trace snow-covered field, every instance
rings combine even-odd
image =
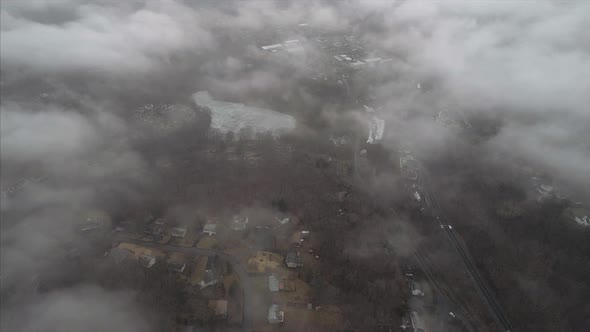
[[[144,130],[149,132],[142,132],[143,135],[149,134],[166,135],[178,130],[191,123],[196,120],[197,116],[194,108],[187,105],[177,104],[160,104],[156,105],[152,104],[147,104],[135,110],[133,115],[136,123]]]
[[[280,113],[272,110],[249,106],[239,103],[226,102],[214,100],[207,91],[200,91],[192,95],[193,99],[198,106],[210,108],[212,119],[211,127],[223,133],[232,132],[237,133],[243,128],[251,128],[254,133],[265,132],[270,132],[275,137],[283,133],[294,129],[296,125],[296,121],[292,116]]]
[[[371,116],[371,117],[368,122],[369,129],[369,133],[367,141],[367,143],[372,144],[379,143],[382,139],[384,134],[385,122],[383,119],[378,118],[375,116]]]

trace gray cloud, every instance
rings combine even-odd
[[[21,4],[11,3],[2,9],[2,65],[7,66],[22,66],[43,71],[55,71],[90,70],[98,73],[105,72],[115,75],[119,71],[146,71],[157,64],[170,62],[175,53],[186,51],[198,52],[212,46],[212,40],[208,31],[199,26],[199,18],[197,12],[175,1],[149,1],[141,6],[100,2],[96,4],[69,2],[64,1],[55,4],[43,3],[34,5],[25,3]],[[63,9],[67,7],[76,9],[74,15],[64,22],[40,22],[31,15],[25,15],[33,11],[48,10],[57,7]]]
[[[13,331],[31,332],[36,331],[119,331],[123,332],[146,331],[151,331],[150,325],[144,318],[144,314],[134,301],[132,293],[108,291],[95,286],[83,286],[45,294],[32,305],[24,308],[22,312],[7,311],[3,312],[2,329]]]
[[[133,146],[128,105],[142,104],[144,96],[176,98],[175,90],[186,89],[187,100],[191,91],[206,90],[237,99],[250,99],[260,104],[301,99],[301,114],[317,109],[323,122],[332,127],[350,125],[355,116],[342,117],[334,105],[324,105],[303,88],[299,78],[328,67],[308,63],[321,51],[309,46],[307,56],[293,59],[271,58],[256,48],[262,43],[279,42],[292,37],[307,41],[291,31],[300,22],[329,31],[351,28],[369,41],[370,51],[393,56],[390,69],[366,74],[375,105],[387,120],[387,143],[393,148],[401,141],[413,139],[420,154],[431,156],[450,148],[461,149],[469,145],[453,131],[434,124],[433,117],[439,110],[459,110],[468,115],[496,117],[503,119],[499,132],[478,147],[482,160],[489,153],[521,158],[581,186],[590,186],[590,93],[590,44],[585,36],[590,29],[590,3],[586,1],[533,3],[529,2],[461,1],[442,2],[361,0],[344,2],[302,1],[287,3],[268,1],[239,1],[211,5],[195,1],[136,1],[130,2],[61,0],[57,1],[3,1],[0,11],[1,31],[0,48],[3,90],[41,82],[68,94],[57,98],[77,101],[74,106],[58,101],[38,101],[38,90],[22,98],[3,94],[0,113],[2,182],[16,180],[23,164],[40,164],[58,181],[30,186],[20,196],[2,200],[2,213],[29,211],[16,227],[2,222],[2,284],[48,268],[48,257],[62,253],[59,245],[72,235],[66,231],[76,222],[72,206],[85,207],[98,203],[94,182],[124,187],[120,180],[133,181],[150,171],[145,159]],[[136,323],[139,313],[128,308],[129,295],[114,294],[92,287],[47,295],[37,303],[22,309],[40,318],[18,327],[22,330],[67,330],[58,324],[71,321],[70,330],[83,330],[87,325],[117,331],[100,323],[110,317],[127,331],[146,326]],[[401,222],[399,233],[417,239],[416,230]],[[87,311],[89,324],[82,326],[84,316],[72,316],[74,305]],[[372,237],[381,230],[380,226],[359,235],[361,239]],[[68,77],[84,74],[84,85]],[[419,90],[415,85],[419,82],[432,87]],[[169,213],[185,216],[184,208]],[[121,303],[121,307],[107,308],[109,303]]]

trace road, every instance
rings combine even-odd
[[[420,269],[424,272],[426,277],[430,282],[433,288],[440,296],[441,302],[437,304],[437,308],[442,317],[448,318],[449,314],[451,311],[455,314],[455,318],[460,321],[469,332],[475,332],[477,330],[473,324],[474,319],[468,311],[463,309],[463,305],[457,302],[454,298],[452,290],[438,282],[433,272],[431,271],[429,262],[418,250],[414,255],[419,265]],[[440,330],[445,328],[443,326],[439,326]]]
[[[252,290],[253,290],[251,278],[248,273],[240,263],[238,258],[222,251],[211,249],[204,249],[193,247],[185,247],[149,242],[117,236],[116,235],[115,241],[127,242],[143,246],[143,247],[154,248],[165,251],[172,252],[178,252],[191,255],[210,256],[208,257],[217,256],[230,263],[232,267],[232,271],[236,273],[240,281],[243,291],[244,300],[243,301],[243,314],[242,331],[247,332],[253,331],[253,311],[256,306],[252,302],[253,298]]]
[[[448,222],[441,209],[431,188],[429,176],[424,167],[419,167],[418,170],[419,177],[418,182],[423,194],[425,201],[434,217],[442,229],[444,230],[453,246],[460,255],[468,271],[475,282],[479,293],[482,298],[487,305],[494,319],[501,329],[506,332],[512,332],[513,330],[506,314],[500,305],[495,295],[486,282],[481,276],[468,250],[460,237]]]

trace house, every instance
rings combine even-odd
[[[261,46],[261,49],[267,51],[273,51],[281,48],[284,46],[281,44],[273,44],[271,45]]]
[[[285,261],[287,267],[292,268],[298,268],[303,266],[303,263],[302,258],[299,253],[299,252],[294,251],[290,251],[289,253],[288,251]]]
[[[158,225],[154,223],[152,224],[148,224],[144,229],[144,233],[151,235],[161,235],[163,230],[161,225]]]
[[[274,292],[278,292],[280,289],[280,282],[281,282],[277,275],[273,274],[270,274],[268,279],[268,283],[269,291]]]
[[[168,263],[168,270],[170,271],[177,272],[181,273],[185,271],[186,265],[184,262],[173,261]]]
[[[296,288],[295,283],[293,279],[289,279],[281,278],[277,275],[272,273],[269,277],[268,281],[269,291],[274,292],[291,292],[296,290]]]
[[[421,290],[419,286],[415,281],[410,279],[409,281],[409,285],[412,295],[417,296],[424,296],[424,294],[422,290]]]
[[[211,256],[213,257],[208,257],[205,266],[205,271],[203,275],[203,279],[199,283],[202,289],[216,284],[221,280],[220,264],[218,264],[217,256]]]
[[[180,238],[184,238],[186,235],[188,231],[189,230],[185,227],[178,226],[173,228],[172,229],[170,235],[173,237]]]
[[[276,216],[275,217],[276,220],[279,224],[284,225],[288,223],[289,223],[290,219],[289,217],[282,217],[282,215],[281,218],[280,218]]]
[[[166,224],[167,222],[167,220],[163,218],[159,218],[154,221],[154,224],[162,226]]]
[[[84,233],[89,233],[94,231],[98,231],[104,229],[110,229],[112,222],[111,218],[108,213],[100,210],[95,210],[87,213],[86,217],[78,226],[79,232]]]
[[[267,318],[269,323],[271,324],[275,324],[282,323],[284,320],[284,312],[279,310],[279,306],[277,304],[273,304],[269,307],[268,311],[268,315]]]
[[[578,225],[583,226],[590,226],[590,212],[586,209],[583,207],[570,207],[564,211],[564,214],[568,219],[573,221],[577,223]]]
[[[544,196],[547,195],[551,194],[553,191],[553,187],[549,185],[541,184],[536,189],[538,193]]]
[[[230,228],[235,231],[240,231],[245,230],[249,221],[250,220],[246,217],[247,218],[243,218],[237,215],[235,215],[231,224],[230,223]]]
[[[203,229],[203,233],[207,233],[208,235],[212,235],[216,234],[217,226],[217,224],[208,223],[210,224],[206,224]]]
[[[209,302],[209,306],[213,311],[216,319],[218,319],[223,320],[227,318],[228,305],[228,301],[226,300],[221,299],[219,300],[210,300]]]
[[[147,268],[151,268],[156,262],[156,257],[148,254],[143,254],[139,256],[138,257],[138,262],[143,266]]]

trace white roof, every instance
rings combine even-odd
[[[341,61],[343,60],[340,56],[336,55],[334,56],[333,56],[336,60]]]
[[[385,121],[374,116],[369,120],[369,135],[367,141],[367,143],[372,144],[379,142],[383,138],[384,132]]]
[[[203,232],[215,232],[217,227],[217,224],[206,224],[203,229]]]
[[[260,47],[264,50],[268,50],[280,48],[284,45],[280,44],[271,44],[273,45],[268,45]]]
[[[367,63],[372,63],[382,61],[382,58],[378,57],[373,57],[375,58],[371,58],[365,59],[366,64]]]
[[[299,40],[295,39],[293,40],[289,40],[285,41],[285,44],[299,43]]]

